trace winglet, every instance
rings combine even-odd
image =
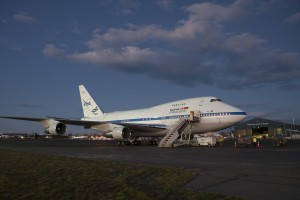
[[[98,106],[86,89],[83,85],[79,85],[79,89],[81,100],[84,117],[85,118],[92,118],[101,116],[104,114],[100,107]]]

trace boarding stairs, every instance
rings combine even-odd
[[[188,119],[182,118],[170,128],[164,138],[162,138],[158,145],[158,147],[172,147],[174,142],[178,139],[181,134],[190,123],[190,121]]]

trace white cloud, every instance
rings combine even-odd
[[[77,54],[69,55],[68,58],[78,61],[83,62],[99,64],[105,65],[124,66],[128,66],[128,68],[136,66],[141,64],[150,63],[151,61],[147,61],[147,60],[152,58],[156,54],[155,53],[148,49],[141,49],[137,47],[130,46],[126,46],[119,49],[115,49],[109,48],[102,50],[86,52],[86,53]]]
[[[299,23],[300,21],[300,12],[297,13],[292,15],[288,17],[283,20],[284,23],[292,23],[290,24],[295,23]]]
[[[14,13],[13,18],[17,21],[27,23],[35,23],[39,21],[28,14],[24,12],[19,12],[15,14]]]
[[[187,86],[192,86],[196,84],[215,85],[222,88],[232,89],[250,87],[260,87],[269,83],[288,84],[300,77],[300,54],[291,52],[285,52],[281,50],[270,47],[267,40],[249,33],[232,33],[226,32],[224,27],[228,24],[238,20],[247,15],[247,11],[252,9],[252,1],[248,0],[239,0],[227,6],[211,3],[204,3],[194,4],[186,7],[185,11],[189,16],[185,19],[181,19],[175,27],[171,29],[165,29],[155,24],[143,26],[136,26],[131,24],[125,28],[111,28],[107,30],[95,30],[91,39],[85,43],[89,51],[65,55],[65,50],[57,48],[53,45],[47,45],[44,49],[45,56],[60,57],[63,55],[67,58],[75,61],[92,63],[132,73],[143,73],[155,78],[166,80]],[[150,42],[152,48],[146,47]],[[158,45],[153,47],[153,43]]]
[[[255,112],[251,112],[247,113],[247,114],[249,118],[257,118],[255,117],[261,118],[265,118],[269,116],[269,113],[267,112],[255,111],[257,112],[253,111]]]
[[[66,57],[66,53],[65,50],[55,47],[53,44],[48,44],[44,47],[43,52],[43,54],[48,57],[51,57],[62,58]]]
[[[194,4],[188,7],[187,8],[186,10],[192,13],[192,18],[194,18],[194,20],[209,21],[214,22],[222,22],[234,20],[240,19],[238,18],[247,14],[247,9],[244,9],[248,7],[252,4],[252,0],[238,0],[233,3],[227,6],[220,5],[212,3],[204,3]]]

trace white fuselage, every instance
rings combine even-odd
[[[247,117],[245,112],[237,108],[222,102],[221,100],[214,97],[203,97],[201,98],[194,98],[171,102],[144,109],[106,113],[100,117],[94,118],[84,118],[81,120],[109,122],[105,124],[92,126],[91,128],[104,133],[110,132],[114,128],[118,126],[118,124],[125,124],[150,125],[154,127],[160,127],[165,129],[157,129],[153,130],[141,129],[135,130],[132,136],[137,137],[159,137],[164,136],[169,128],[177,122],[181,118],[189,118],[192,112],[200,113],[199,119],[200,120],[192,124],[192,134],[197,134],[212,131],[218,131],[233,126]]]

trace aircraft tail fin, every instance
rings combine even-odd
[[[83,85],[81,85],[80,84],[79,89],[81,100],[84,117],[85,118],[92,118],[101,116],[104,114],[100,107],[99,107],[89,93]]]

